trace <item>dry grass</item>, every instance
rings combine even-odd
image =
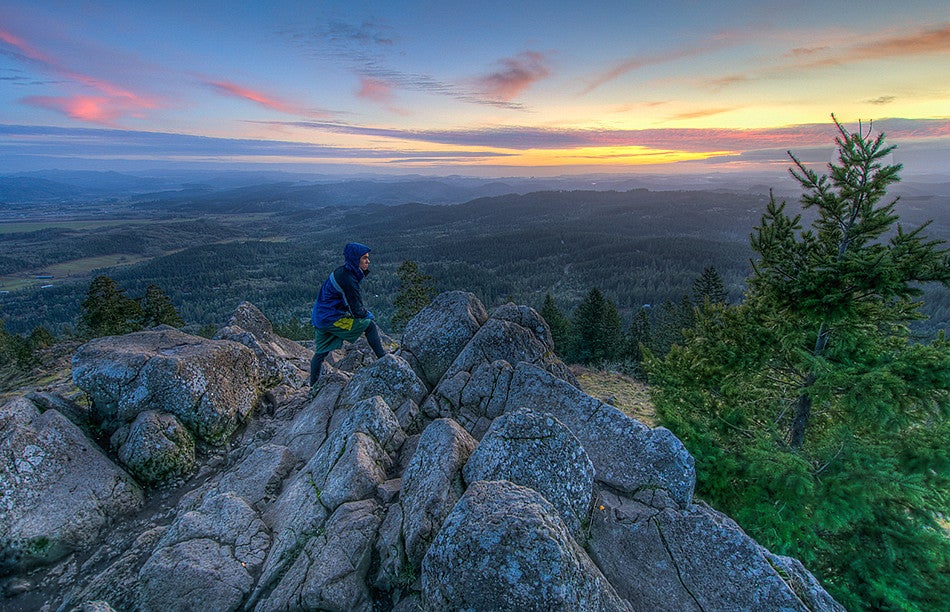
[[[651,427],[655,427],[657,423],[654,407],[650,399],[648,386],[641,382],[617,372],[593,370],[575,364],[571,369],[577,379],[581,389],[586,393],[591,396],[611,404],[625,413]]]

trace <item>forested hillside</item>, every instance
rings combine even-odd
[[[241,191],[246,197],[226,208],[220,198],[189,200],[187,196],[122,205],[122,211],[136,211],[123,220],[102,215],[102,206],[82,221],[2,225],[0,267],[2,316],[10,332],[26,333],[41,324],[58,334],[76,325],[80,305],[94,274],[109,274],[131,295],[142,295],[150,283],[166,291],[189,325],[222,324],[239,301],[252,300],[275,322],[306,321],[316,287],[339,261],[343,243],[356,239],[373,247],[373,274],[367,282],[368,302],[385,326],[391,314],[398,266],[405,260],[417,261],[422,272],[434,277],[437,290],[463,289],[473,291],[491,307],[509,299],[540,307],[546,293],[551,293],[559,307],[569,313],[594,286],[614,302],[627,322],[642,305],[679,301],[706,266],[713,266],[721,274],[731,299],[739,300],[749,268],[749,235],[765,208],[769,195],[700,191],[551,191],[476,199],[459,205],[405,204],[401,205],[319,206],[267,196],[264,187]],[[907,210],[911,217],[938,217],[931,235],[950,237],[948,216],[935,206],[938,198],[923,198]],[[950,297],[944,292],[928,296],[929,308],[936,316],[929,329],[945,326],[950,318]]]

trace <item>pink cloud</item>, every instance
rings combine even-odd
[[[510,101],[518,96],[533,83],[548,76],[550,72],[543,54],[531,51],[527,51],[512,58],[506,58],[500,61],[501,69],[479,79],[480,88],[491,97],[504,101]]]
[[[51,65],[53,62],[49,57],[34,48],[25,41],[17,36],[5,30],[0,29],[0,41],[16,49],[18,53],[27,59],[47,65]]]
[[[309,114],[300,108],[273,96],[233,83],[225,81],[204,81],[209,85],[220,93],[231,96],[247,100],[269,109],[288,114],[301,115]]]
[[[20,101],[24,103],[33,106],[57,111],[74,119],[106,125],[113,125],[115,120],[122,115],[122,110],[116,107],[109,98],[92,96],[55,97],[43,96],[29,96]]]
[[[21,38],[5,30],[0,30],[0,41],[15,50],[13,56],[38,66],[40,70],[58,77],[64,81],[61,85],[69,89],[79,87],[94,91],[93,95],[86,93],[72,93],[66,96],[30,96],[20,101],[27,104],[57,111],[78,120],[114,126],[115,121],[125,116],[140,117],[143,111],[158,108],[162,104],[153,96],[140,94],[105,80],[71,70],[61,62],[37,49]]]
[[[380,80],[367,77],[360,77],[360,88],[357,93],[358,97],[373,101],[379,103],[390,103],[393,97],[392,89],[390,85]]]

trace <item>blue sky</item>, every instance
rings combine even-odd
[[[497,176],[595,172],[662,172],[760,170],[787,165],[786,149],[826,161],[835,134],[831,113],[852,130],[871,119],[896,144],[908,173],[950,168],[950,4],[931,2],[605,2],[183,2],[1,0],[0,5],[0,149],[7,171],[47,168],[252,167],[322,172],[445,173]]]

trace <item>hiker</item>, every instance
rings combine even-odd
[[[340,348],[345,340],[353,343],[364,333],[377,358],[384,356],[386,352],[381,343],[379,332],[372,313],[363,306],[360,284],[369,272],[370,248],[360,243],[352,242],[344,246],[344,264],[333,271],[322,285],[312,310],[311,321],[315,328],[315,346],[310,371],[310,384],[313,388],[319,379],[322,363],[330,351]]]

